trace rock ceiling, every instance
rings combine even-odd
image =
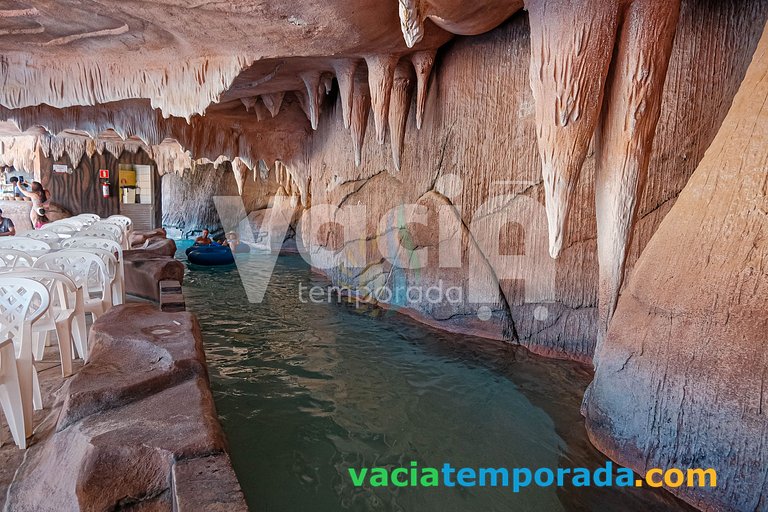
[[[86,0],[0,1],[0,119],[6,136],[29,130],[37,139],[58,135],[97,138],[92,143],[40,143],[46,147],[63,147],[73,160],[106,145],[98,140],[142,145],[174,170],[191,158],[228,159],[252,169],[260,159],[278,159],[297,145],[295,131],[317,129],[326,93],[337,92],[341,99],[345,127],[350,128],[358,164],[370,111],[374,121],[376,142],[384,144],[388,134],[396,167],[399,163],[412,89],[416,89],[416,116],[420,126],[436,50],[455,34],[472,35],[493,29],[523,7],[528,11],[531,37],[531,86],[536,105],[537,136],[541,158],[552,256],[560,254],[581,169],[593,137],[599,158],[596,191],[602,303],[607,317],[611,316],[622,282],[625,257],[639,193],[643,187],[680,5],[678,0],[546,0],[469,2],[465,0],[187,1]],[[3,153],[6,164],[22,164],[30,146],[6,141]],[[179,145],[190,153],[173,156]]]

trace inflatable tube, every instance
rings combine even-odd
[[[226,265],[234,263],[234,257],[229,248],[218,246],[193,246],[187,253],[188,262],[198,265],[214,266],[215,265]]]
[[[250,253],[251,251],[251,247],[247,244],[243,243],[239,243],[236,247],[235,249],[235,253]]]

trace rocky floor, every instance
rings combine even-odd
[[[46,350],[44,360],[36,364],[40,381],[44,407],[41,411],[35,412],[35,436],[37,436],[41,426],[51,420],[56,421],[51,415],[57,415],[60,409],[54,405],[59,401],[58,392],[66,382],[61,375],[61,366],[58,360],[58,353],[55,348],[51,347]],[[0,510],[4,507],[8,488],[12,481],[16,472],[23,460],[26,452],[17,448],[13,441],[5,416],[0,414]],[[74,367],[76,373],[82,366],[82,361],[76,361]],[[34,436],[30,443],[34,443],[38,440]]]

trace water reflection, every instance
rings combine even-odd
[[[516,495],[508,488],[354,488],[348,475],[348,467],[405,466],[416,460],[420,467],[440,467],[444,462],[467,467],[598,467],[605,459],[589,445],[578,409],[582,394],[591,376],[585,368],[572,363],[542,359],[508,345],[436,331],[393,312],[350,305],[301,303],[298,299],[298,285],[327,284],[297,257],[280,257],[262,304],[250,304],[234,268],[193,269],[187,272],[185,291],[188,307],[199,316],[203,328],[216,404],[230,443],[236,471],[253,510],[274,511],[437,511],[680,510],[682,506],[665,494],[645,490],[640,493],[616,489],[530,488]]]

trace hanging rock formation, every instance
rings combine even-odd
[[[276,201],[291,204],[291,231],[307,207],[324,204],[351,218],[353,237],[320,236],[309,249],[338,264],[322,270],[336,283],[360,290],[384,284],[394,290],[391,300],[365,297],[438,327],[521,344],[540,354],[597,363],[597,379],[584,408],[596,443],[618,459],[642,469],[638,453],[655,461],[654,439],[685,459],[681,448],[664,445],[666,429],[678,428],[690,448],[713,440],[687,421],[708,419],[688,401],[696,390],[674,346],[637,349],[640,315],[661,340],[660,311],[674,311],[671,293],[652,298],[653,288],[676,285],[657,245],[646,246],[670,209],[682,220],[693,214],[693,191],[674,204],[718,130],[747,68],[768,14],[768,1],[545,0],[469,2],[458,0],[360,0],[350,3],[294,0],[269,7],[248,2],[168,3],[61,0],[56,2],[10,1],[2,20],[23,25],[25,30],[0,37],[0,163],[38,174],[59,158],[81,175],[96,158],[151,158],[161,175],[167,205],[182,202],[200,207],[163,209],[164,223],[185,235],[222,225],[210,197],[237,194],[263,226]],[[713,294],[711,323],[700,325],[701,307],[683,319],[696,327],[704,346],[718,335],[738,354],[736,312],[720,322],[733,297],[707,264],[698,262],[702,275],[681,271],[673,277]],[[724,391],[740,378],[724,349],[710,352],[728,363],[721,380],[723,421],[732,421],[738,405],[753,410]],[[411,285],[425,289],[440,285],[460,295],[460,300],[426,304],[404,300],[400,294]],[[753,191],[764,185],[745,169],[711,176],[707,187],[729,187],[738,179],[753,179]],[[745,490],[743,496],[684,496],[702,506],[719,503],[754,504],[755,491]],[[699,375],[719,367],[683,334],[681,350],[700,362]],[[719,202],[735,196],[725,189],[723,198],[713,196],[711,227],[736,218]],[[743,468],[757,460],[743,448],[732,467]],[[725,254],[744,249],[736,240],[732,248],[715,246],[710,262]],[[676,406],[690,415],[661,423],[654,413],[670,418]],[[742,305],[762,290],[744,285]],[[654,393],[670,399],[649,413]],[[745,261],[759,253],[759,238],[753,237],[755,252],[735,255]],[[751,435],[764,427],[758,406]],[[674,377],[663,378],[666,361],[675,362]],[[656,236],[675,243],[671,227]],[[268,242],[275,249],[291,234]],[[690,185],[708,194],[700,178]],[[755,234],[752,224],[732,228]],[[727,431],[748,443],[736,427]],[[679,225],[685,241],[690,224]],[[137,58],[126,63],[125,49]]]
[[[595,445],[620,463],[642,473],[653,467],[710,467],[717,470],[716,489],[675,489],[688,501],[706,510],[762,510],[768,497],[765,474],[768,463],[768,420],[768,395],[764,392],[768,362],[768,177],[766,172],[768,120],[768,31],[763,36],[748,73],[714,142],[641,256],[621,298],[604,342],[599,346],[596,373],[584,403],[588,430]]]

